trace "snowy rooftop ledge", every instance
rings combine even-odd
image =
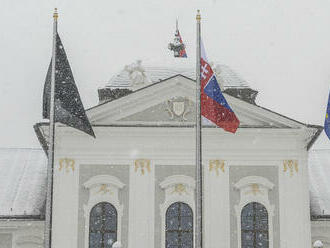
[[[98,89],[100,103],[111,101],[141,89],[179,75],[186,77],[194,81],[196,77],[195,67],[196,69],[195,59],[181,58],[175,58],[169,57],[165,59],[151,60],[138,60],[130,64],[126,65],[105,84],[105,86]],[[226,65],[211,62],[211,65],[219,83],[222,91],[247,102],[255,104],[255,99],[258,92],[255,90],[251,89],[247,82],[243,79],[234,71]]]
[[[124,66],[122,70],[111,78],[105,86],[105,87],[116,88],[132,88],[135,90],[141,87],[149,85],[177,75],[182,75],[195,80],[196,76],[195,67],[196,69],[195,60],[184,58],[166,58],[166,59],[154,61],[152,60],[138,60],[128,65]],[[214,71],[220,84],[223,84],[224,89],[234,87],[243,88],[247,88],[250,86],[239,75],[227,66],[219,63],[211,63]]]

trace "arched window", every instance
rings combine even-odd
[[[269,246],[268,220],[268,213],[265,207],[261,203],[253,202],[248,204],[242,209],[241,216],[241,240],[242,248],[268,248]]]
[[[187,204],[180,202],[176,202],[168,207],[166,214],[166,248],[193,248],[193,213],[191,208]]]
[[[89,240],[89,248],[111,248],[113,243],[117,240],[117,212],[115,208],[112,204],[105,202],[101,202],[96,205],[91,209],[90,216]]]

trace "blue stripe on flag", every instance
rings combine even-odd
[[[219,85],[216,79],[215,75],[212,75],[207,85],[205,86],[204,91],[206,95],[210,97],[221,105],[233,112],[226,100],[221,92]]]

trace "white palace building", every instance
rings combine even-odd
[[[56,125],[52,248],[111,248],[114,241],[120,241],[123,248],[193,248],[194,241],[195,181],[195,66],[185,65],[184,59],[177,59],[171,64],[161,65],[154,63],[149,65],[139,61],[128,66],[110,79],[106,86],[98,90],[100,103],[86,111],[97,138],[61,124]],[[203,125],[204,205],[204,248],[300,248],[323,247],[330,248],[330,150],[313,150],[312,146],[322,131],[322,127],[302,123],[257,105],[255,101],[258,92],[254,90],[230,68],[224,65],[216,65],[215,70],[225,96],[240,121],[240,126],[236,134],[229,133],[204,120]],[[0,248],[34,248],[43,247],[43,235],[47,160],[43,149],[0,149]],[[37,123],[34,128],[42,148],[46,150],[48,139],[48,123]]]

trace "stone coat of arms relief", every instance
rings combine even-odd
[[[169,100],[167,101],[165,110],[169,113],[169,116],[171,120],[182,121],[187,121],[187,115],[191,114],[192,112],[192,102],[188,99],[184,97],[176,97]]]

